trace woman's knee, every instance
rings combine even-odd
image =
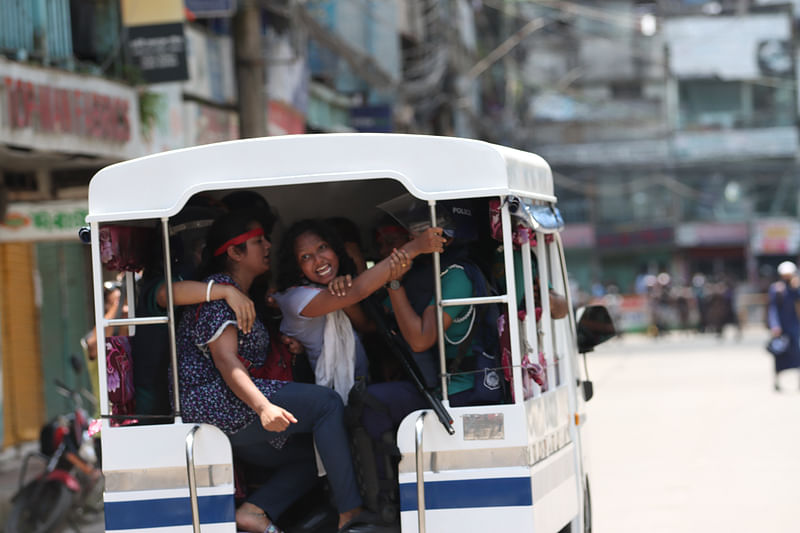
[[[316,414],[318,418],[323,418],[327,416],[343,416],[344,406],[340,396],[333,390],[329,388],[310,384],[299,384],[298,391],[303,403],[305,403],[310,411]]]
[[[319,391],[317,400],[325,413],[328,414],[332,413],[335,414],[343,414],[344,410],[344,405],[342,400],[338,393],[333,390],[326,387],[314,386],[321,391]]]

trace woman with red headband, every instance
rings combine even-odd
[[[218,427],[228,435],[236,456],[245,462],[271,469],[272,475],[236,511],[236,522],[239,530],[257,533],[279,531],[273,523],[296,500],[312,487],[317,477],[312,436],[327,474],[339,513],[340,531],[345,531],[361,512],[361,500],[355,478],[343,420],[343,403],[331,389],[314,385],[257,378],[257,370],[266,360],[269,337],[264,325],[257,319],[247,334],[238,328],[235,314],[224,300],[214,300],[186,308],[178,329],[178,367],[183,421],[209,423]],[[259,223],[245,212],[227,214],[216,221],[209,230],[202,273],[210,290],[215,285],[232,285],[246,294],[255,278],[269,270],[271,244]]]

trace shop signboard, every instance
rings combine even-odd
[[[150,25],[129,27],[127,31],[128,39],[128,49],[132,61],[138,68],[143,81],[151,84],[165,82],[188,80],[188,70],[186,60],[186,48],[183,23],[172,23],[170,24]]]
[[[9,204],[4,220],[0,224],[0,242],[26,242],[64,240],[70,240],[78,242],[78,229],[86,225],[85,219],[88,213],[88,203],[85,199],[78,201],[62,201],[27,203],[22,202]]]
[[[349,125],[357,131],[371,133],[391,133],[393,129],[392,107],[389,105],[375,105],[371,106],[366,106],[354,107],[350,109],[350,116]]]
[[[595,231],[593,225],[589,224],[572,224],[566,226],[561,233],[561,237],[564,248],[568,250],[573,249],[582,249],[593,248],[596,242],[595,235]]]
[[[0,58],[0,142],[36,150],[87,154],[118,160],[138,156],[139,125],[137,96],[134,88],[99,78],[25,65]]]
[[[679,225],[676,229],[675,236],[675,241],[678,246],[689,248],[689,247],[706,246],[724,246],[739,245],[743,246],[747,244],[749,233],[748,224],[743,222],[741,223],[688,223]]]
[[[792,219],[761,219],[753,222],[752,226],[750,246],[752,255],[797,255],[800,251],[800,222]]]
[[[625,249],[637,247],[670,246],[674,241],[674,229],[671,227],[658,227],[644,229],[627,231],[605,232],[602,233],[598,231],[596,238],[597,246],[602,249],[606,250],[611,249]]]
[[[127,33],[127,48],[133,64],[137,67],[143,81],[150,83],[181,81],[188,79],[188,70],[186,58],[186,42],[184,32],[183,0],[122,0],[122,17]]]

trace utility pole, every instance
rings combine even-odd
[[[237,12],[234,17],[234,37],[235,71],[237,87],[240,137],[244,138],[265,136],[267,132],[266,81],[264,61],[262,54],[261,15],[258,0],[239,0]]]

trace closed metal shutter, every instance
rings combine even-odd
[[[92,390],[85,367],[86,366],[79,339],[90,329],[93,304],[90,300],[88,247],[78,242],[42,242],[35,245],[36,265],[41,282],[41,304],[39,312],[40,320],[39,328],[42,368],[42,378],[47,420],[72,408],[71,401],[58,394],[52,385],[57,377],[72,388]],[[78,356],[84,368],[77,376],[69,361],[72,355]],[[88,411],[93,410],[87,405]]]
[[[0,247],[0,324],[3,388],[2,392],[3,422],[3,447],[38,439],[39,431],[44,419],[44,409],[39,338],[39,323],[36,303],[34,247],[31,243],[2,243]]]

